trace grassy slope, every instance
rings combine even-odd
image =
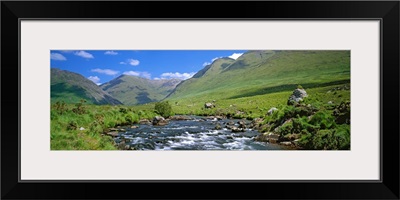
[[[180,81],[175,79],[169,80],[151,80],[139,77],[134,76],[122,75],[111,81],[103,84],[101,88],[123,103],[123,104],[128,105],[143,104],[158,101],[162,99],[171,92]]]
[[[259,117],[263,118],[271,107],[276,107],[278,108],[286,105],[288,99],[292,92],[293,91],[281,91],[279,92],[269,93],[265,94],[231,99],[222,99],[216,100],[216,108],[210,109],[204,109],[204,102],[195,99],[189,100],[185,100],[169,101],[172,107],[173,112],[177,114],[211,115],[218,115],[235,114],[239,111],[243,112],[243,117],[255,118]],[[310,98],[318,98],[321,104],[325,105],[330,101],[338,104],[343,101],[350,101],[350,90],[337,91],[336,93],[328,92],[334,88],[350,84],[338,84],[336,85],[332,85],[312,88],[304,87]],[[151,110],[154,108],[154,104],[147,104],[145,105],[134,106],[138,109]]]
[[[51,102],[53,103],[57,101],[63,101],[67,103],[76,103],[83,99],[87,100],[88,103],[93,104],[121,104],[119,101],[113,98],[108,94],[101,89],[101,88],[91,81],[82,76],[82,75],[67,71],[53,68],[51,70]]]
[[[221,102],[240,102],[243,97],[249,98],[267,94],[283,94],[282,101],[286,101],[291,92],[299,84],[306,88],[317,88],[323,86],[336,85],[348,83],[350,79],[350,51],[293,51],[271,52],[250,51],[239,58],[231,65],[223,70],[207,71],[202,77],[189,79],[178,86],[174,92],[166,99],[172,102],[177,102],[181,105],[189,105],[196,104],[201,107],[206,102],[214,100]],[[213,63],[211,69],[215,68],[218,69],[220,64],[228,61],[220,59]]]
[[[235,61],[227,58],[217,60],[192,78],[181,83],[167,99],[171,103],[173,111],[178,114],[212,115],[221,114],[232,114],[240,118],[244,117],[253,118],[260,117],[265,119],[263,123],[272,123],[265,113],[272,107],[276,107],[280,110],[285,110],[287,99],[298,84],[302,85],[309,95],[305,102],[318,107],[322,113],[328,108],[350,100],[350,90],[331,91],[338,86],[349,85],[350,81],[350,52],[327,51],[307,52],[294,51],[276,52],[270,52],[250,51]],[[76,149],[112,149],[109,142],[105,144],[102,139],[95,135],[87,134],[88,140],[95,138],[92,145],[83,142],[86,136],[77,130],[72,131],[64,130],[68,123],[68,118],[61,120],[54,120],[56,126],[52,127],[52,149],[63,149],[67,148]],[[338,128],[326,130],[319,130],[301,136],[303,137],[311,135],[311,139],[307,138],[301,141],[311,141],[309,149],[320,149],[325,147],[319,143],[324,142],[319,137],[329,131],[338,131]],[[111,121],[120,123],[125,119],[114,109],[114,111],[105,113]],[[94,114],[79,116],[73,116],[77,121],[83,124],[90,124]],[[147,110],[150,114],[154,109],[154,103],[150,103],[131,107],[135,110]],[[204,102],[215,100],[217,107],[212,109],[203,109]],[[93,107],[92,113],[105,111],[108,106]],[[113,122],[108,122],[105,127],[112,127]],[[333,101],[333,106],[327,103]],[[327,110],[329,115],[333,110]],[[327,145],[332,142],[325,142]],[[236,113],[241,110],[241,114]]]
[[[109,136],[101,135],[110,128],[120,125],[126,125],[136,123],[141,119],[152,119],[156,114],[152,111],[142,111],[129,107],[118,105],[119,106],[103,105],[83,105],[80,110],[82,111],[81,113],[73,112],[77,105],[67,104],[52,104],[51,111],[51,131],[50,138],[51,150],[115,150],[113,139]],[[81,126],[85,130],[80,130]]]

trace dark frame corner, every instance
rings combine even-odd
[[[239,12],[229,12],[225,7],[227,2],[216,2],[206,1],[200,2],[178,1],[170,2],[118,1],[114,2],[98,1],[89,1],[85,2],[75,1],[1,1],[1,88],[3,96],[1,100],[2,110],[1,125],[1,199],[111,199],[174,198],[206,198],[249,199],[253,198],[270,199],[399,199],[399,68],[399,1],[354,1],[350,2],[340,1],[292,1],[255,1],[251,2],[237,1],[229,2],[230,6]],[[49,183],[19,182],[18,164],[19,160],[19,148],[18,133],[12,124],[16,125],[20,131],[19,123],[17,119],[20,114],[20,99],[19,90],[20,80],[14,77],[19,73],[19,27],[21,19],[82,19],[111,18],[150,19],[154,18],[195,19],[227,19],[231,18],[240,19],[315,19],[381,19],[381,114],[382,136],[381,141],[382,149],[381,166],[382,182],[326,182],[322,183],[304,182],[198,182],[194,181],[189,183],[177,182],[120,182],[116,183],[108,182],[99,183],[93,182],[67,182]],[[160,12],[151,12],[155,5],[165,9]],[[135,192],[126,192],[120,188],[124,187]],[[146,187],[157,192],[147,193]],[[221,186],[229,186],[229,191],[224,190]],[[197,8],[183,10],[181,8]]]

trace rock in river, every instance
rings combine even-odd
[[[160,116],[157,116],[153,118],[153,125],[159,126],[163,126],[168,124],[168,121],[164,118]]]
[[[114,137],[117,137],[119,135],[117,131],[112,131],[114,132],[109,132],[105,134],[110,136]]]
[[[144,125],[151,125],[151,122],[147,119],[141,119],[139,122],[139,124]]]

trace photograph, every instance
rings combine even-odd
[[[400,3],[396,1],[236,1],[227,2],[191,1],[20,1],[4,0],[1,4],[1,47],[2,105],[0,199],[292,199],[399,199],[399,104],[399,30]]]
[[[215,150],[219,151],[234,150],[256,151],[261,150],[351,150],[350,90],[351,86],[350,64],[351,50],[254,50],[250,49],[206,50],[148,50],[106,49],[102,50],[80,49],[53,49],[49,51],[51,88],[50,131],[50,150],[57,150],[182,150]]]

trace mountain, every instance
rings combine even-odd
[[[62,101],[69,103],[78,103],[81,99],[85,99],[89,104],[108,104],[117,105],[122,103],[115,99],[107,93],[105,92],[97,85],[83,76],[79,74],[55,68],[51,68],[51,102]]]
[[[143,104],[162,100],[170,93],[171,93],[176,86],[182,81],[178,79],[168,79],[152,80],[140,77],[126,75],[122,75],[108,82],[101,85],[100,87],[105,91],[126,105],[132,105]]]
[[[201,70],[191,78],[180,83],[167,98],[170,100],[179,100],[186,99],[191,101],[195,98],[197,102],[208,101],[215,99],[231,99],[249,96],[260,95],[273,92],[291,90],[299,84],[307,87],[311,87],[322,84],[331,85],[350,81],[350,51],[287,51],[258,51],[248,51],[235,60],[228,58],[221,58],[216,60],[211,64]]]

